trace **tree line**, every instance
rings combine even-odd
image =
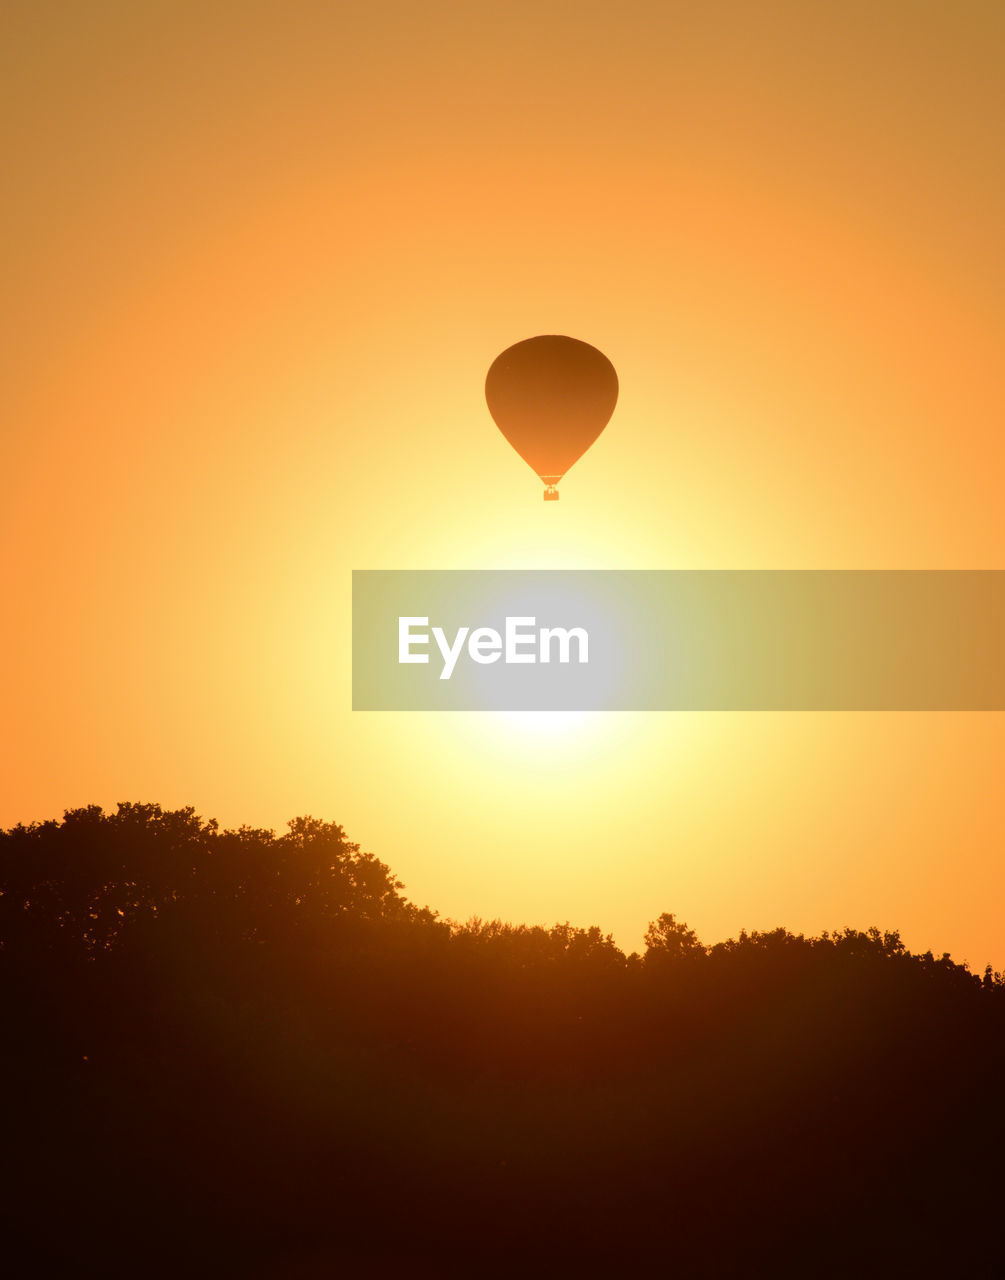
[[[643,952],[627,954],[597,927],[447,921],[408,900],[393,872],[334,823],[297,817],[283,834],[247,827],[226,831],[188,809],[121,803],[113,814],[92,806],[0,833],[0,984],[5,1010],[0,1070],[9,1114],[2,1203],[8,1252],[25,1251],[40,1274],[148,1274],[377,1275],[608,1274],[657,1265],[657,1275],[992,1274],[1000,1252],[1005,986],[1002,975],[907,950],[897,931],[838,929],[811,938],[779,928],[707,945],[670,911],[650,922]]]

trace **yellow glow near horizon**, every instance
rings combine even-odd
[[[496,713],[500,718],[504,730],[511,730],[515,736],[538,735],[549,736],[574,733],[579,739],[599,729],[598,721],[600,713],[576,711],[514,711]]]

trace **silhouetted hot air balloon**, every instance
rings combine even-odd
[[[558,500],[557,482],[598,437],[612,415],[618,397],[618,379],[612,363],[601,352],[587,343],[566,336],[544,335],[524,340],[503,351],[493,362],[486,377],[485,396],[491,414],[504,437],[545,483],[544,500]]]

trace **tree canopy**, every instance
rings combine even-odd
[[[94,805],[0,833],[0,988],[6,1013],[0,1075],[10,1113],[2,1188],[8,1250],[26,1249],[35,1274],[173,1274],[193,1255],[215,1274],[317,1272],[451,1274],[512,1270],[613,1275],[627,1266],[664,1267],[669,1251],[680,1274],[799,1274],[992,1274],[1005,1117],[999,1070],[1005,1060],[1005,981],[989,970],[979,977],[947,956],[911,953],[895,930],[838,928],[810,938],[778,927],[708,944],[670,910],[649,922],[642,954],[626,954],[600,927],[447,920],[409,901],[393,872],[332,822],[296,817],[282,834],[250,827],[225,830],[187,808],[121,803],[111,814]]]

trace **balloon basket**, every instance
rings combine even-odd
[[[560,495],[555,485],[547,485],[542,496],[544,501],[555,501],[559,500]]]

